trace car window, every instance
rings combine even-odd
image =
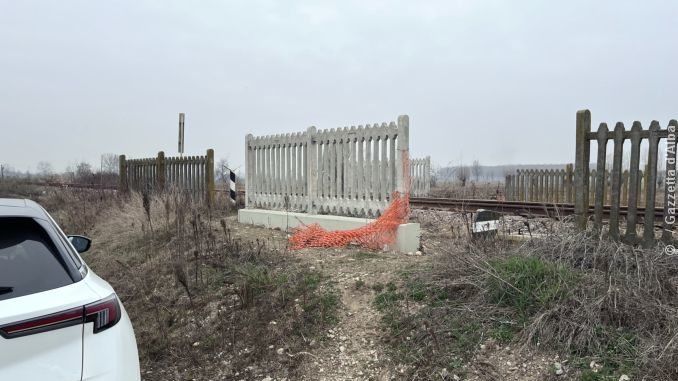
[[[4,300],[49,290],[74,283],[72,279],[60,260],[60,254],[46,231],[34,219],[13,217],[11,218],[0,218],[0,300]]]
[[[43,207],[42,209],[48,217],[48,221],[57,233],[57,235],[66,249],[70,257],[73,261],[77,269],[82,269],[83,264],[80,256],[71,244],[66,235],[61,228],[46,210]]]

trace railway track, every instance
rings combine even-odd
[[[551,203],[508,201],[477,199],[425,198],[421,197],[411,197],[410,201],[411,207],[425,209],[446,210],[462,212],[472,212],[478,209],[492,210],[504,214],[517,215],[527,217],[542,217],[555,218],[568,216],[574,214],[574,204],[568,203]],[[117,186],[103,186],[96,184],[86,184],[51,182],[30,182],[31,185],[70,188],[116,190]],[[655,221],[662,221],[663,208],[655,206]],[[610,212],[610,205],[604,205],[603,210],[603,217],[608,219]],[[628,212],[628,206],[620,206],[620,215],[625,216]],[[645,207],[637,207],[637,214],[642,217],[645,212]],[[589,208],[589,215],[594,215],[594,208],[592,204]],[[216,192],[227,192],[228,189],[217,188]],[[244,190],[238,189],[238,196],[244,196]]]
[[[566,203],[548,203],[509,201],[489,200],[467,199],[427,198],[416,198],[410,198],[410,205],[415,208],[458,211],[465,212],[471,212],[477,209],[483,209],[492,210],[500,213],[532,217],[536,216],[553,218],[566,216],[574,214],[574,204]],[[655,221],[661,221],[663,214],[663,208],[655,207]],[[610,214],[610,205],[603,206],[603,215],[606,219]],[[628,206],[620,206],[620,215],[625,216],[628,212]],[[644,215],[645,207],[637,207],[637,214],[640,216]],[[594,211],[592,204],[589,208],[589,215],[593,215]]]

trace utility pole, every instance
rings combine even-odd
[[[184,152],[184,128],[185,114],[180,112],[179,117],[179,130],[178,147],[178,151],[180,155],[180,157],[182,157]]]

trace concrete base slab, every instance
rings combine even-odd
[[[270,228],[278,228],[284,231],[290,231],[299,226],[308,225],[316,223],[326,230],[345,230],[358,228],[368,224],[375,220],[371,219],[326,215],[311,215],[304,213],[299,213],[280,211],[257,209],[240,209],[238,212],[238,221],[244,224],[248,224]],[[391,249],[406,253],[419,250],[420,244],[420,225],[417,223],[408,223],[399,225],[395,245]]]

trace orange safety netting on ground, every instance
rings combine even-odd
[[[390,205],[376,220],[362,227],[349,230],[329,231],[316,224],[296,228],[289,239],[290,249],[294,250],[313,247],[321,247],[325,248],[346,246],[350,244],[355,244],[373,250],[380,250],[395,242],[397,230],[399,225],[407,222],[409,215],[409,163],[406,153],[403,157],[403,166],[405,189],[404,195],[394,191]]]

